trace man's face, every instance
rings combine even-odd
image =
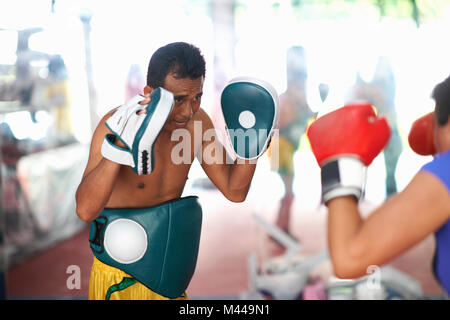
[[[192,117],[199,109],[203,92],[204,77],[200,77],[196,79],[184,78],[176,78],[174,74],[166,75],[164,88],[174,94],[174,104],[172,112],[169,117],[164,128],[170,131],[180,128],[185,128]]]

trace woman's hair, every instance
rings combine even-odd
[[[449,118],[450,112],[450,76],[442,82],[435,86],[432,93],[432,97],[435,101],[435,115],[438,126],[443,126],[447,124]]]
[[[199,49],[193,45],[183,42],[175,42],[159,48],[152,56],[149,63],[147,77],[147,85],[153,88],[163,87],[167,75],[174,73],[176,78],[186,78],[195,79],[205,75],[205,61]]]

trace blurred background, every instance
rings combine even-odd
[[[174,41],[186,41],[198,46],[206,59],[207,69],[202,106],[210,115],[219,130],[224,129],[217,99],[228,80],[241,74],[266,79],[282,94],[287,93],[292,74],[302,79],[301,92],[303,101],[311,115],[320,115],[349,101],[369,100],[389,119],[394,134],[388,147],[369,168],[366,197],[361,210],[367,215],[388,197],[404,188],[421,165],[431,159],[413,154],[407,143],[407,135],[413,120],[435,108],[430,96],[433,87],[450,74],[450,41],[450,0],[184,0],[162,1],[151,0],[85,1],[49,0],[2,0],[0,4],[0,139],[1,161],[0,254],[0,297],[11,299],[86,299],[92,258],[88,242],[88,228],[75,214],[75,193],[85,166],[92,133],[102,115],[144,89],[149,58],[157,48]],[[289,232],[299,241],[272,241],[279,230],[275,226],[278,212],[286,201],[287,185],[265,156],[260,159],[248,198],[244,204],[229,203],[208,181],[197,162],[192,167],[184,193],[198,195],[205,211],[197,269],[188,292],[192,298],[270,298],[293,299],[305,298],[306,287],[324,299],[336,297],[353,298],[357,297],[359,278],[350,284],[334,278],[326,254],[326,213],[320,205],[320,180],[319,171],[302,130],[297,136],[293,156],[295,175],[292,179]],[[431,265],[435,240],[431,237],[386,266],[384,297],[427,297],[440,297],[441,291],[432,274]],[[301,48],[302,55],[292,57],[288,53],[291,47]]]

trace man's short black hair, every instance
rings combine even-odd
[[[174,42],[160,48],[152,55],[149,63],[147,77],[147,85],[153,88],[163,87],[166,76],[171,73],[175,74],[177,78],[185,78],[196,79],[202,76],[204,77],[206,72],[205,65],[205,61],[199,49],[193,45],[183,42]]]
[[[437,122],[439,126],[443,126],[447,124],[449,118],[450,112],[450,75],[447,79],[435,86],[432,93],[432,97],[435,101],[435,115]]]

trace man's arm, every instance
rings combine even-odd
[[[105,135],[110,132],[105,124],[106,119],[111,115],[107,114],[100,122],[95,131],[91,142],[89,158],[80,184],[76,192],[76,214],[84,221],[91,221],[95,219],[104,207],[108,201],[114,186],[115,181],[119,172],[121,165],[104,158],[101,154],[101,148]]]
[[[246,199],[255,170],[256,166],[256,160],[237,160],[231,161],[224,147],[218,138],[217,133],[210,118],[203,109],[199,109],[199,118],[202,123],[202,141],[200,149],[201,154],[198,158],[204,171],[210,179],[228,200],[235,202],[242,202]]]
[[[83,221],[90,221],[96,218],[108,202],[113,190],[121,165],[130,166],[136,174],[150,174],[153,169],[153,162],[148,160],[153,157],[149,153],[155,140],[171,111],[173,106],[173,95],[164,89],[160,88],[150,93],[136,96],[103,117],[96,129],[92,139],[88,163],[76,193],[77,214]],[[147,108],[154,108],[155,112],[148,114]],[[153,94],[156,100],[150,99]]]
[[[331,260],[332,260],[335,274],[342,278],[353,278],[367,275],[367,268],[371,265],[382,265],[424,239],[435,231],[450,218],[450,197],[446,188],[437,178],[426,172],[419,172],[402,192],[394,196],[372,213],[366,220],[362,219],[358,210],[357,203],[353,197],[338,197],[327,202],[328,212],[328,240]]]

